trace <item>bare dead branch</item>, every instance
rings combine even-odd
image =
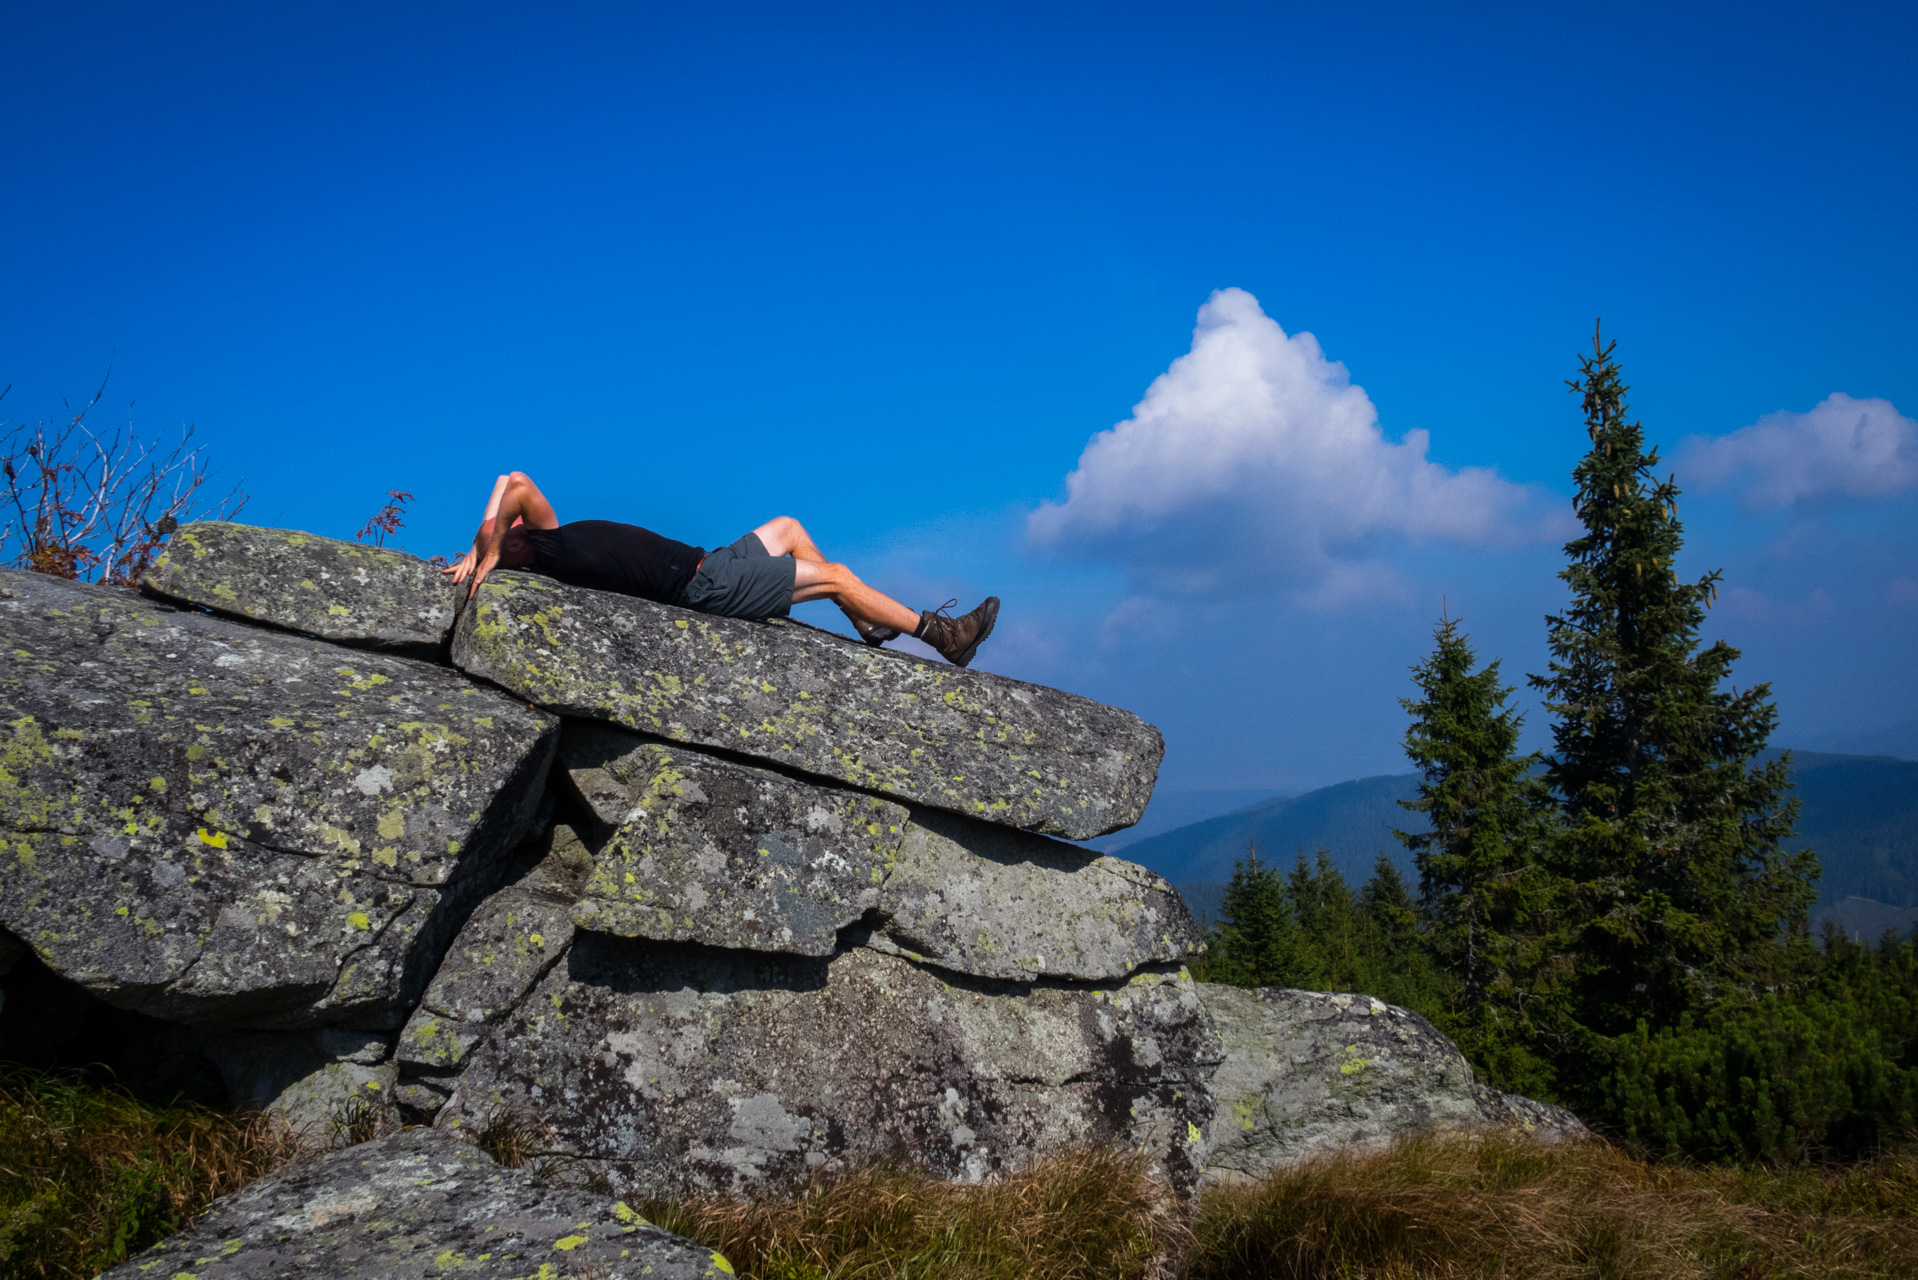
[[[247,498],[237,485],[221,500],[207,507],[198,496],[212,474],[189,424],[171,449],[138,437],[130,421],[108,435],[95,431],[85,420],[104,395],[105,380],[89,401],[55,427],[41,421],[0,430],[0,556],[11,550],[10,565],[63,577],[125,585],[135,584],[176,526],[194,518],[231,519],[244,507]]]

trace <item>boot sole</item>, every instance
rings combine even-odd
[[[978,647],[991,633],[996,625],[996,621],[999,608],[999,601],[997,597],[989,597],[985,604],[990,606],[984,625],[971,644],[959,655],[949,659],[952,665],[962,668],[967,667],[975,655]]]

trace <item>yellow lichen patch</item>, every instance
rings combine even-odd
[[[365,913],[356,911],[348,913],[347,920],[348,926],[354,930],[365,931],[370,931],[371,921]]]
[[[569,1235],[556,1240],[552,1246],[554,1250],[569,1251],[589,1242],[590,1237],[583,1235]]]
[[[209,847],[225,850],[228,846],[228,840],[225,832],[209,832],[205,827],[197,828],[196,835],[201,843]]]

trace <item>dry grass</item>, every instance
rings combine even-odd
[[[749,1280],[1139,1280],[1164,1277],[1247,1280],[1755,1280],[1918,1277],[1918,1155],[1900,1154],[1841,1169],[1694,1168],[1640,1163],[1602,1144],[1557,1148],[1517,1140],[1455,1137],[1413,1139],[1380,1156],[1330,1158],[1249,1186],[1209,1190],[1195,1208],[1181,1208],[1132,1156],[1103,1152],[1069,1153],[987,1186],[939,1183],[902,1165],[879,1164],[814,1184],[797,1194],[742,1202],[718,1198],[647,1206],[648,1217],[725,1254]],[[209,1202],[301,1154],[296,1140],[261,1116],[229,1116],[195,1107],[151,1108],[118,1091],[42,1074],[0,1074],[0,1280],[92,1276],[180,1227]],[[550,1139],[536,1124],[501,1115],[480,1134],[481,1145],[500,1162],[579,1185],[585,1171],[541,1154]]]
[[[1188,1260],[1191,1280],[1256,1277],[1302,1280],[1337,1277],[1413,1280],[1491,1277],[1531,1280],[1765,1280],[1789,1277],[1910,1277],[1918,1274],[1918,1160],[1904,1154],[1837,1171],[1700,1168],[1646,1165],[1600,1143],[1556,1149],[1519,1140],[1433,1137],[1407,1142],[1384,1156],[1325,1160],[1254,1185],[1213,1190],[1205,1196],[1191,1227],[1196,1241]]]
[[[1515,1139],[1438,1137],[1410,1141],[1381,1156],[1330,1158],[1257,1184],[1211,1190],[1184,1215],[1128,1157],[1089,1152],[1062,1157],[992,1186],[958,1186],[883,1165],[812,1186],[800,1195],[742,1203],[719,1199],[649,1207],[655,1220],[725,1254],[747,1280],[912,1280],[932,1276],[969,1280],[1070,1280],[1182,1275],[1190,1280],[1464,1280],[1765,1280],[1918,1277],[1918,1159],[1903,1154],[1840,1170],[1690,1168],[1646,1165],[1602,1144],[1555,1148]]]
[[[989,1280],[1124,1280],[1151,1274],[1168,1248],[1183,1239],[1168,1199],[1132,1156],[1085,1151],[1052,1159],[1029,1172],[977,1187],[939,1182],[897,1165],[878,1165],[809,1187],[797,1196],[741,1202],[717,1199],[647,1206],[653,1220],[724,1254],[742,1277],[758,1280]]]
[[[260,1115],[230,1116],[195,1106],[149,1107],[119,1090],[38,1072],[0,1072],[0,1276],[10,1280],[90,1277],[172,1233],[212,1201],[295,1157],[300,1149],[292,1136]]]

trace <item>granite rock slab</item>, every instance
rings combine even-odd
[[[1130,713],[1064,692],[860,644],[804,625],[719,618],[623,596],[577,588],[522,571],[493,574],[460,617],[451,648],[454,664],[551,711],[614,723],[678,743],[750,756],[896,798],[1068,839],[1086,839],[1131,825],[1140,819],[1164,752],[1159,731]]]
[[[604,1196],[543,1185],[528,1171],[503,1168],[469,1144],[431,1129],[412,1129],[288,1167],[215,1202],[191,1227],[106,1273],[104,1280],[190,1276],[197,1280],[407,1280],[454,1274],[472,1280],[640,1280],[696,1280],[733,1274],[723,1257],[652,1225],[627,1205]]]
[[[0,570],[0,879],[0,926],[27,944],[50,968],[112,1004],[170,1020],[263,1028],[404,1020],[461,916],[486,891],[530,816],[555,745],[557,721],[440,666],[361,651],[160,605],[131,591]]]
[[[144,590],[171,599],[350,646],[389,650],[434,660],[444,655],[462,600],[462,590],[441,575],[437,567],[402,551],[316,536],[305,532],[203,520],[179,527],[141,581]]]
[[[613,726],[571,720],[563,736],[557,770],[610,834],[595,854],[595,865],[571,918],[578,927],[621,936],[818,956],[833,954],[839,932],[874,906],[903,838],[908,811],[903,806],[843,788],[828,787],[646,739]]]
[[[1501,1091],[1483,1084],[1475,1084],[1473,1088],[1482,1121],[1488,1126],[1522,1134],[1537,1141],[1548,1143],[1587,1141],[1595,1136],[1570,1110],[1556,1105]]]
[[[465,1056],[493,1024],[512,1011],[571,945],[574,930],[570,917],[582,882],[592,869],[592,857],[569,824],[555,824],[532,848],[529,870],[482,901],[465,922],[399,1037],[398,1058],[403,1068],[414,1075],[441,1076],[457,1072]]]
[[[809,1174],[900,1151],[938,1177],[977,1180],[1067,1148],[1113,1142],[1144,1152],[1153,1171],[1189,1187],[1203,1168],[1211,1100],[1207,1082],[1221,1055],[1192,981],[1179,972],[1143,972],[1111,986],[1010,984],[959,978],[858,945],[828,959],[674,946],[580,932],[568,957],[472,1054],[436,1124],[468,1131],[501,1114],[538,1116],[548,1135],[544,1148],[630,1195],[669,1196],[785,1190]]]
[[[1157,874],[1122,859],[1099,855],[1056,841],[935,810],[915,809],[894,865],[879,891],[878,922],[867,945],[982,977],[1029,981],[1040,978],[1121,979],[1143,966],[1178,962],[1200,949],[1204,938],[1179,895]]]
[[[1217,1108],[1209,1135],[1208,1181],[1229,1182],[1255,1179],[1323,1153],[1382,1150],[1398,1137],[1435,1130],[1507,1127],[1549,1138],[1584,1134],[1571,1113],[1475,1085],[1470,1065],[1453,1043],[1419,1015],[1363,995],[1267,988],[1247,989],[1201,982],[1197,989],[1220,1037],[1225,1059],[1211,1080]],[[1543,1122],[1558,1126],[1556,1132],[1541,1132]]]

